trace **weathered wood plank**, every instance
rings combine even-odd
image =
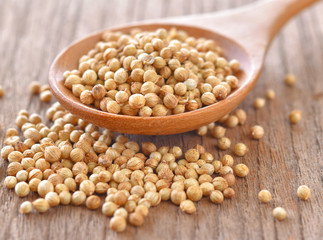
[[[241,140],[248,145],[251,151],[245,158],[235,158],[235,162],[244,162],[250,167],[250,175],[245,179],[239,179],[235,185],[236,197],[217,207],[205,199],[198,203],[198,212],[192,216],[185,215],[175,206],[169,203],[164,203],[151,210],[145,224],[140,228],[128,227],[126,232],[119,234],[111,232],[108,226],[109,220],[98,211],[91,212],[83,207],[58,207],[45,214],[19,215],[17,209],[23,200],[16,197],[14,193],[0,186],[0,239],[124,239],[128,238],[139,239],[323,239],[323,150],[323,86],[321,76],[323,76],[323,41],[323,3],[321,2],[289,23],[275,41],[269,51],[264,70],[255,89],[241,106],[249,113],[247,125],[227,131],[233,145]],[[181,0],[142,0],[52,1],[33,0],[29,1],[10,1],[0,0],[0,84],[5,88],[6,94],[0,101],[0,145],[3,146],[4,129],[14,126],[15,113],[24,108],[32,112],[44,113],[49,104],[40,103],[37,96],[31,96],[26,90],[30,81],[38,80],[45,84],[50,63],[59,51],[73,41],[97,30],[137,20],[201,13],[241,6],[254,0],[232,0],[228,1],[194,0],[187,1]],[[179,145],[185,149],[201,143],[218,158],[231,151],[221,152],[216,147],[216,140],[209,136],[200,137],[192,132],[173,136],[128,136],[135,141],[154,141],[158,146],[167,145]],[[274,88],[277,98],[267,104],[265,108],[255,111],[252,106],[252,102],[255,97],[263,96],[267,88]],[[300,184],[307,184],[312,190],[312,197],[307,203],[297,199],[296,190]],[[248,135],[250,127],[255,124],[263,125],[266,134],[260,142],[252,140]],[[283,222],[277,222],[270,216],[274,206],[284,206],[288,213],[288,219]],[[288,121],[288,112],[296,107],[303,111],[303,118],[300,124],[292,127]],[[273,201],[269,204],[261,204],[257,199],[258,191],[264,188],[269,189],[273,194]],[[283,77],[288,72],[294,73],[299,80],[294,88],[283,85]],[[0,161],[0,182],[4,182],[6,164]]]

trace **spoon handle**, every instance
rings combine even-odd
[[[235,40],[240,44],[259,61],[260,65],[272,40],[286,23],[290,19],[304,9],[319,0],[262,0],[238,8],[225,10],[223,11],[200,15],[195,15],[173,18],[164,19],[162,22],[170,22],[182,24],[187,24],[209,29],[213,31]]]

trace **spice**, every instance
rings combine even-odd
[[[11,189],[15,187],[17,183],[17,181],[16,177],[12,176],[7,176],[4,181],[4,184],[6,188]]]
[[[297,192],[297,196],[302,200],[307,200],[310,196],[311,193],[310,188],[305,185],[302,185],[298,187]]]
[[[285,80],[285,84],[289,86],[293,86],[294,85],[296,81],[296,77],[292,74],[287,74],[285,77],[284,82]]]
[[[287,213],[285,209],[281,207],[278,207],[274,208],[272,213],[275,218],[280,221],[282,221],[287,217]]]
[[[224,198],[224,197],[221,191],[217,190],[215,190],[211,192],[210,197],[211,202],[218,204],[221,204],[223,202]]]
[[[66,205],[70,204],[71,200],[71,195],[69,191],[63,191],[59,193],[60,202],[62,205]]]
[[[186,195],[184,191],[179,189],[173,189],[171,193],[171,200],[174,204],[179,205],[182,201],[186,200]]]
[[[292,124],[296,124],[301,120],[301,116],[302,112],[299,110],[295,110],[291,111],[289,115],[289,119]]]
[[[218,143],[217,141],[219,149],[223,150],[227,150],[229,147],[230,149],[231,143],[230,139],[226,137],[221,137],[223,138],[218,139]]]
[[[93,196],[89,196],[86,200],[86,207],[92,210],[94,210],[100,207],[101,203],[101,199],[97,196],[95,195],[91,195]]]
[[[18,195],[16,196],[23,197],[24,197],[28,195],[30,191],[29,185],[25,182],[20,182],[16,184],[15,187],[15,193]]]
[[[246,145],[242,143],[239,143],[235,145],[234,150],[235,155],[239,156],[240,157],[244,156],[248,151],[248,149]]]
[[[113,216],[115,217],[111,218],[109,226],[110,226],[110,229],[116,232],[121,232],[125,230],[127,225],[125,218],[124,218],[120,216]]]
[[[235,191],[231,188],[226,188],[223,192],[223,196],[226,198],[231,199],[235,196]]]
[[[240,63],[235,59],[229,61],[221,56],[222,51],[213,40],[191,38],[182,31],[162,29],[165,35],[161,36],[156,32],[149,32],[145,31],[127,34],[116,34],[112,32],[107,32],[102,35],[102,40],[88,54],[80,57],[78,69],[64,72],[64,85],[84,104],[93,106],[103,111],[116,114],[148,116],[162,116],[190,111],[212,104],[227,97],[233,89],[238,87],[239,81],[233,74],[239,71]],[[187,39],[194,39],[195,44],[188,44]],[[193,96],[188,100],[187,96]]]
[[[266,92],[266,95],[267,99],[272,100],[275,98],[275,94],[274,90],[270,89],[269,88]]]
[[[59,205],[60,201],[60,197],[59,196],[56,192],[50,192],[46,194],[45,199],[45,201],[46,199],[50,207],[54,207],[58,205]]]
[[[240,177],[246,177],[249,173],[249,168],[244,164],[238,164],[234,166],[233,169],[235,174]]]
[[[129,216],[129,220],[130,224],[131,224],[137,227],[141,226],[144,222],[145,217],[141,213],[137,211],[138,212],[131,213]]]
[[[54,191],[54,187],[52,183],[51,182],[47,180],[45,180],[41,181],[38,185],[38,189],[37,187],[38,194],[42,197],[45,197],[47,193],[52,192]]]
[[[32,210],[32,203],[30,201],[26,201],[24,202],[20,205],[19,212],[23,214],[27,214],[31,212]]]
[[[7,170],[8,175],[4,182],[7,188],[15,188],[18,195],[22,197],[28,195],[30,191],[37,192],[42,198],[37,200],[32,204],[36,211],[43,212],[60,204],[86,205],[90,209],[98,209],[101,205],[101,199],[97,194],[107,194],[105,201],[102,206],[102,213],[108,216],[113,216],[110,223],[113,229],[119,229],[115,222],[119,222],[119,217],[125,220],[127,217],[132,225],[141,226],[149,212],[148,208],[156,206],[162,201],[170,200],[185,212],[194,213],[196,208],[193,202],[201,200],[203,196],[210,196],[211,201],[218,203],[222,202],[225,198],[232,198],[235,193],[231,187],[235,181],[232,167],[234,163],[232,155],[224,155],[219,161],[201,145],[197,144],[194,148],[188,149],[183,155],[183,150],[177,146],[162,146],[158,148],[152,143],[143,143],[141,151],[139,144],[120,134],[114,140],[114,134],[108,130],[101,131],[98,127],[87,123],[69,113],[59,104],[55,102],[46,113],[49,119],[54,121],[53,126],[46,126],[38,114],[30,114],[25,111],[21,111],[21,127],[25,140],[20,139],[18,130],[12,128],[5,132],[8,138],[17,137],[14,143],[10,143],[1,150],[1,156],[9,162]],[[185,75],[185,71],[181,70],[178,75],[179,79],[186,78],[183,83],[188,90],[195,84]],[[212,123],[204,127],[205,131],[217,129],[224,137],[225,129]],[[100,98],[102,87],[96,87],[91,93],[95,99]],[[168,86],[159,90],[164,94],[174,94]],[[91,81],[92,73],[87,73],[84,81]],[[126,222],[121,222],[120,231],[126,227]],[[246,170],[238,164],[235,170]],[[128,86],[119,87],[128,93]],[[147,85],[158,84],[151,81],[146,81]],[[83,73],[89,69],[83,63],[82,68],[86,69]],[[106,70],[105,75],[113,75]],[[236,81],[229,78],[232,84]],[[207,84],[203,90],[209,89]],[[220,64],[226,64],[221,59]]]
[[[86,194],[82,191],[77,191],[73,193],[72,196],[71,201],[73,205],[80,205],[84,203],[86,199]]]
[[[202,199],[203,193],[202,189],[198,186],[190,186],[187,190],[186,192],[187,196],[188,199],[192,201],[198,201]]]
[[[250,134],[253,139],[257,139],[257,140],[263,137],[264,133],[264,129],[260,126],[258,125],[253,126],[250,130]]]
[[[50,91],[48,90],[41,92],[40,95],[40,100],[44,102],[48,102],[52,99],[52,95]]]
[[[181,202],[180,205],[180,209],[184,212],[190,214],[194,214],[192,213],[196,212],[196,208],[194,204],[191,200],[185,200]]]
[[[29,86],[29,88],[32,94],[39,94],[40,92],[41,86],[39,82],[33,81],[32,81]]]
[[[253,103],[253,106],[257,109],[259,109],[265,106],[266,100],[263,98],[256,98]]]
[[[258,198],[261,202],[266,203],[270,202],[272,198],[272,197],[271,193],[267,190],[261,190],[258,194]]]
[[[4,95],[4,90],[2,86],[0,86],[0,97],[1,99]]]
[[[36,211],[41,213],[45,212],[49,209],[49,205],[48,201],[42,198],[40,198],[32,202],[33,207]]]
[[[114,213],[118,207],[118,205],[117,205],[113,202],[105,202],[102,207],[102,213],[107,216],[113,216]]]

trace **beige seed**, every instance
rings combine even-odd
[[[26,201],[24,202],[20,205],[19,212],[23,214],[27,214],[31,212],[32,210],[32,203],[30,201]]]
[[[285,209],[281,207],[276,207],[275,210],[274,208],[272,213],[275,218],[280,221],[282,221],[287,217],[287,213]]]
[[[211,202],[218,204],[221,204],[223,202],[224,198],[224,197],[221,191],[217,190],[215,190],[211,192],[210,197]]]
[[[180,205],[180,209],[184,212],[190,214],[194,214],[192,213],[196,212],[196,208],[194,204],[191,200],[185,200],[181,202]]]
[[[109,226],[110,226],[110,229],[116,232],[123,232],[126,228],[127,224],[125,218],[124,218],[120,216],[116,216],[112,218],[111,218]]]
[[[264,129],[260,126],[258,125],[253,126],[250,130],[250,134],[253,139],[257,139],[257,140],[263,137],[264,133]]]
[[[49,205],[48,201],[42,198],[40,198],[32,202],[33,207],[36,211],[41,213],[45,212],[49,209]]]
[[[302,112],[299,110],[294,110],[292,111],[291,111],[289,115],[289,119],[292,124],[297,124],[301,119]]]
[[[25,182],[20,182],[16,184],[15,187],[15,191],[17,195],[17,196],[22,197],[24,197],[28,195],[30,191],[29,185]]]
[[[235,174],[240,177],[246,177],[249,173],[249,168],[244,164],[238,164],[234,166],[233,169]]]
[[[307,200],[310,196],[311,193],[310,188],[305,185],[302,185],[298,187],[297,192],[297,196],[302,200]]]
[[[265,190],[261,190],[258,194],[258,198],[261,202],[266,203],[270,202],[272,198],[272,197],[271,193],[267,190],[263,189]]]

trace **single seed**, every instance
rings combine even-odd
[[[301,116],[302,112],[299,110],[295,110],[291,111],[289,115],[289,119],[292,124],[296,124],[301,120]]]
[[[285,77],[284,82],[285,80],[285,84],[289,86],[293,86],[294,85],[296,81],[296,77],[292,74],[287,74]]]
[[[274,90],[270,89],[269,88],[266,92],[266,95],[267,99],[272,100],[275,98],[275,94]]]
[[[86,200],[86,207],[92,210],[94,210],[100,207],[101,203],[101,201],[100,197],[99,197],[95,195],[91,195],[93,196],[89,196]]]
[[[238,164],[234,166],[233,169],[235,174],[240,177],[246,177],[249,173],[249,168],[244,164]]]
[[[282,221],[287,217],[287,213],[285,209],[281,207],[276,207],[275,210],[274,208],[272,213],[275,218],[280,221]]]
[[[298,187],[297,192],[297,196],[302,200],[307,200],[310,196],[311,193],[310,188],[305,185],[302,185]]]
[[[261,202],[266,203],[270,202],[272,198],[272,197],[271,193],[267,190],[263,189],[265,190],[261,190],[258,194],[258,198]]]
[[[264,133],[264,129],[260,126],[258,125],[253,126],[250,130],[250,134],[253,139],[257,139],[257,140],[263,137]]]
[[[111,218],[109,226],[110,226],[110,229],[116,232],[123,232],[126,228],[127,224],[125,218],[124,218],[120,216],[116,216],[112,218]]]
[[[30,201],[26,201],[24,202],[20,205],[19,212],[23,214],[27,214],[31,212],[32,210],[32,203]]]
[[[194,204],[191,200],[185,200],[181,202],[180,205],[180,209],[184,212],[190,214],[194,214],[192,213],[196,212],[196,208]]]
[[[265,106],[266,100],[263,98],[256,98],[253,103],[253,106],[257,109],[259,109]]]
[[[234,150],[235,155],[239,156],[240,157],[244,156],[248,151],[248,149],[246,145],[242,143],[239,143],[235,145]]]
[[[210,199],[213,203],[220,204],[223,202],[224,198],[224,197],[221,191],[217,190],[213,190],[215,191],[212,191],[210,195]]]

